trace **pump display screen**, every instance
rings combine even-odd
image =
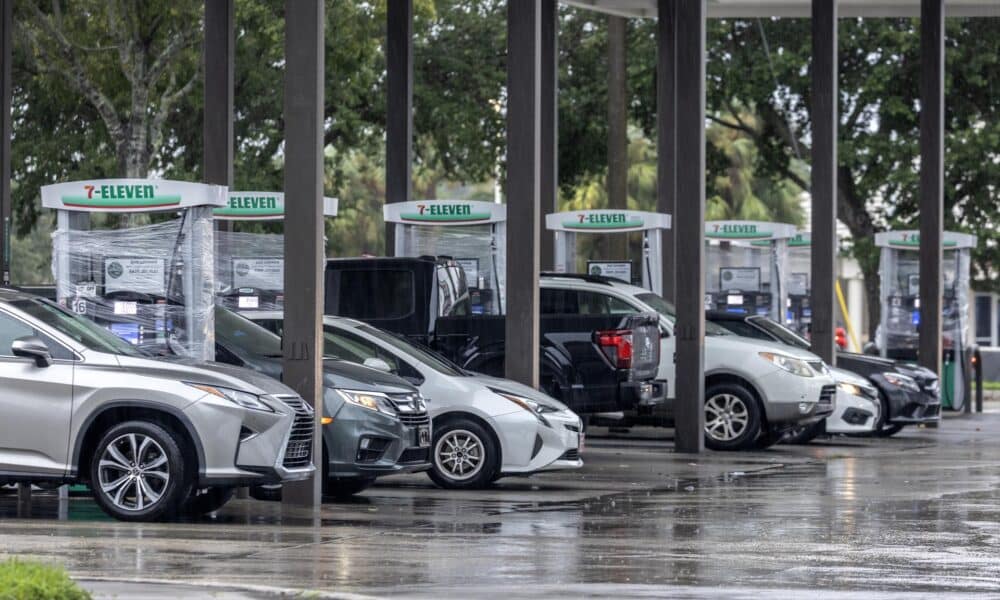
[[[761,273],[760,268],[754,267],[737,268],[731,267],[722,267],[720,270],[720,289],[725,290],[738,290],[744,292],[757,292],[761,291]]]
[[[631,283],[632,279],[632,265],[631,261],[588,261],[587,266],[587,274],[615,278],[626,282]]]
[[[104,259],[104,293],[108,294],[116,292],[133,292],[158,296],[165,296],[166,272],[165,259],[155,258],[115,257]]]
[[[264,290],[282,290],[284,286],[284,259],[277,257],[233,257],[232,262],[233,288],[252,288]]]

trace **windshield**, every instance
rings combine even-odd
[[[215,310],[215,328],[217,341],[229,346],[233,346],[248,354],[264,357],[273,358],[282,357],[282,346],[280,337],[248,319],[229,310],[217,306]]]
[[[119,355],[132,356],[145,356],[140,351],[126,341],[104,328],[89,320],[66,310],[59,306],[47,301],[31,299],[11,301],[10,305],[70,338],[87,348],[95,351]]]
[[[357,329],[391,348],[409,355],[425,365],[444,375],[451,376],[464,376],[465,374],[460,367],[432,352],[402,338],[367,325],[360,325]]]
[[[673,304],[656,294],[651,292],[636,294],[636,298],[646,304],[668,320],[673,325],[676,321],[676,311]],[[712,336],[734,335],[723,327],[709,321],[705,321],[705,334]]]
[[[789,329],[777,322],[769,318],[756,316],[749,319],[755,325],[762,329],[776,338],[783,343],[787,345],[797,346],[806,349],[810,347],[809,342]]]

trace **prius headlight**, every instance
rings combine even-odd
[[[493,388],[490,388],[494,393],[517,405],[523,409],[531,413],[542,423],[547,426],[550,426],[549,422],[545,419],[544,415],[550,413],[559,412],[557,408],[525,397],[517,394]]]
[[[807,362],[793,357],[778,353],[770,352],[760,352],[759,356],[782,369],[794,374],[804,377],[813,377],[813,371]]]
[[[839,382],[837,385],[838,390],[851,395],[872,399],[877,396],[877,391],[872,387],[865,385],[859,385],[847,382]]]
[[[234,389],[204,384],[185,382],[188,385],[207,393],[230,401],[242,407],[253,410],[258,410],[268,412],[274,412],[274,409],[269,406],[261,400],[259,396],[251,393]]]
[[[920,387],[914,379],[904,374],[892,372],[886,372],[881,375],[891,384],[911,392],[920,392]]]
[[[396,417],[397,413],[387,395],[376,392],[357,391],[336,389],[337,393],[347,402],[364,408],[394,417]]]

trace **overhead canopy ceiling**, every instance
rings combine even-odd
[[[811,0],[707,0],[708,16],[712,18],[783,17],[809,17],[811,12]],[[920,0],[838,0],[838,8],[840,17],[918,17],[920,12]],[[657,14],[657,0],[560,0],[564,3],[607,13],[630,17],[644,17],[655,18]],[[945,16],[963,17],[1000,17],[1000,0],[945,0]]]

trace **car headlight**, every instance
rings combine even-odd
[[[188,385],[207,393],[230,401],[242,407],[253,410],[258,410],[268,412],[274,412],[274,409],[262,401],[258,395],[247,392],[229,388],[204,384],[185,382]]]
[[[387,415],[397,417],[396,411],[386,395],[375,392],[355,391],[336,389],[337,393],[348,403]]]
[[[813,377],[813,371],[805,361],[789,356],[777,353],[769,352],[760,352],[759,356],[772,363],[782,369],[794,374],[804,377]]]
[[[547,426],[551,426],[543,414],[558,412],[556,408],[512,393],[496,389],[489,388],[496,394],[510,401],[525,410],[532,413],[540,422]]]
[[[906,375],[893,372],[886,372],[881,375],[891,384],[911,392],[920,392],[920,387],[914,379]]]

